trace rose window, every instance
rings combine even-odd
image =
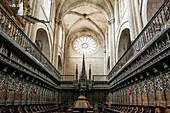
[[[91,54],[96,50],[97,44],[96,46],[96,42],[93,38],[86,36],[82,36],[82,37],[75,39],[73,43],[73,48],[77,53],[87,55],[87,54]]]

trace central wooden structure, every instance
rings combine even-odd
[[[73,113],[76,112],[83,113],[87,113],[85,112],[89,113],[87,112],[92,112],[92,107],[87,100],[85,96],[81,95],[80,95],[76,101],[74,103],[73,109]]]

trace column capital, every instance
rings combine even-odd
[[[108,26],[114,23],[115,22],[115,18],[110,18],[112,19],[108,20],[107,24]]]
[[[116,17],[112,18],[109,20],[108,21],[108,22],[113,23],[115,22],[115,18]]]
[[[62,23],[63,22],[59,19],[55,18],[55,20],[56,24],[61,25]]]

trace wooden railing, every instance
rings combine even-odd
[[[27,36],[19,26],[18,28],[18,26],[10,16],[11,15],[9,15],[4,11],[2,7],[0,7],[0,29],[6,32],[10,37],[14,41],[21,47],[25,49],[25,51],[29,52],[37,61],[53,75],[58,78],[61,79],[61,75],[60,74],[56,69],[45,56],[35,45]]]
[[[116,64],[110,72],[108,76],[109,81],[119,74],[121,69],[122,71],[126,66],[126,64],[130,64],[128,63],[132,62],[132,58],[142,50],[146,45],[150,43],[154,40],[153,38],[158,31],[160,31],[163,26],[169,21],[170,17],[170,5],[169,0],[166,0],[163,4],[155,14],[152,18],[143,29],[141,32],[134,41],[129,48],[123,55]]]

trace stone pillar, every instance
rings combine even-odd
[[[107,75],[107,57],[106,50],[107,52],[105,45],[104,48],[104,75]],[[106,43],[106,42],[105,41],[105,43]]]
[[[32,24],[28,22],[26,24],[25,31],[26,35],[30,38],[31,30]],[[33,11],[35,10],[35,6],[36,2],[35,0],[30,0],[29,4],[30,3],[31,10],[32,9],[30,13],[30,15],[34,15],[34,12]]]
[[[127,9],[128,13],[127,11],[128,15],[129,24],[130,32],[130,37],[132,43],[135,39],[135,33],[134,22],[133,18],[132,9],[131,0],[125,0],[127,5]]]
[[[134,4],[134,0],[131,0],[131,5],[133,18],[134,25],[135,35],[135,39],[137,37],[138,33],[138,27],[136,17],[135,7]]]
[[[30,26],[31,32],[31,34],[29,34],[30,38],[32,42],[35,42],[36,38],[36,32],[37,32],[36,28],[37,28],[36,24],[31,24],[32,28]],[[35,7],[34,15],[32,15],[36,18],[39,18],[39,14],[40,8],[41,0],[36,0]]]
[[[108,65],[108,55],[109,57],[108,53],[109,47],[108,41],[109,37],[109,27],[107,25],[107,35],[105,41],[105,52],[104,50],[105,54],[105,74],[108,74],[107,67],[108,69],[107,65],[108,67],[107,63]]]
[[[113,60],[113,65],[112,65],[113,67],[116,63],[116,52],[115,39],[115,18],[113,18],[112,21],[112,42],[113,42],[112,46],[113,56],[112,55],[113,59],[112,62]],[[112,66],[111,68],[113,68]]]
[[[114,33],[115,29],[114,28],[115,24],[113,23],[115,23],[115,19],[114,18],[112,19],[108,22],[109,32],[109,43],[110,57],[110,71],[112,69],[115,63],[115,31]]]
[[[61,21],[57,22],[56,23],[55,27],[56,27],[54,39],[53,48],[53,52],[52,63],[54,66],[54,68],[55,66],[57,70],[58,68],[58,56],[59,42],[59,37],[60,33]]]
[[[115,8],[114,12],[115,16],[115,29],[117,30],[119,23],[119,15],[118,4],[117,0],[115,2]]]
[[[140,13],[138,0],[134,0],[135,11],[137,22],[138,30],[138,34],[141,32],[142,28],[142,23]]]
[[[111,50],[112,46],[112,36],[111,23],[112,22],[108,21],[108,44],[107,42],[108,46],[108,49],[109,47],[108,52],[108,56],[110,56],[110,64],[109,63],[110,67],[110,71],[109,69],[110,72],[112,66],[111,65],[112,65],[111,61],[112,63],[111,57],[113,53],[112,52],[112,48]],[[107,64],[107,66],[108,66],[108,65]]]

